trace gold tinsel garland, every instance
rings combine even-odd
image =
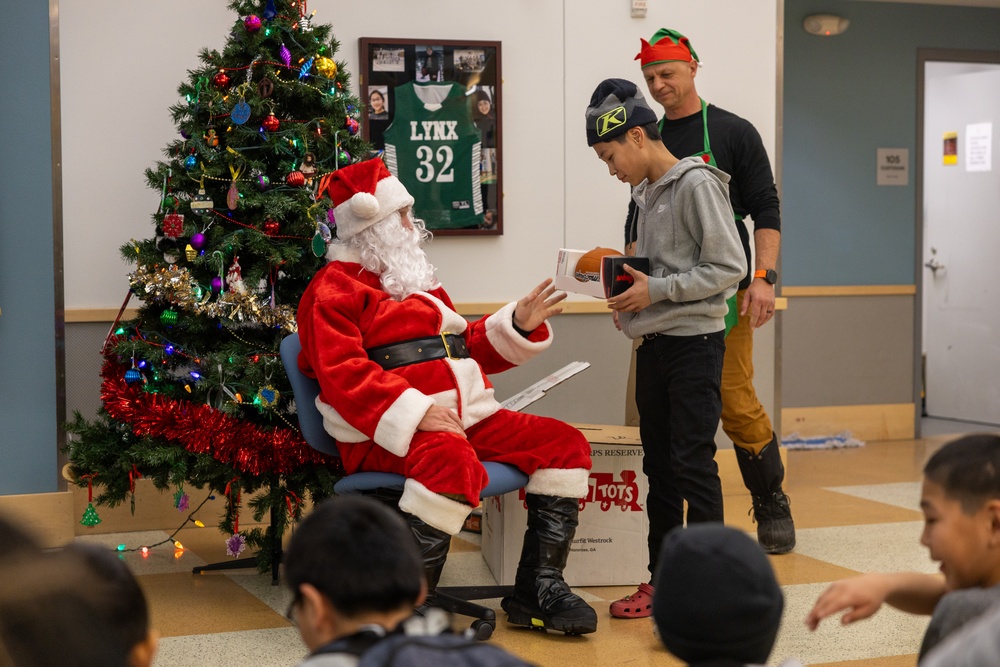
[[[129,275],[130,286],[141,299],[152,298],[165,300],[191,313],[243,323],[258,323],[270,327],[278,327],[290,333],[297,331],[294,308],[284,305],[274,307],[254,295],[233,290],[223,291],[213,300],[211,290],[202,287],[188,270],[174,265],[142,265],[134,272]]]

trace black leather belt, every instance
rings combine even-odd
[[[470,357],[464,337],[459,334],[443,333],[437,336],[415,339],[389,345],[380,346],[367,350],[369,359],[380,365],[384,370],[388,370],[417,363],[446,358],[457,359]]]

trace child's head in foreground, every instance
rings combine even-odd
[[[970,434],[948,442],[929,459],[924,468],[921,508],[925,517],[925,525],[920,542],[929,549],[931,558],[939,563],[949,589],[989,587],[1000,583],[1000,434]]]

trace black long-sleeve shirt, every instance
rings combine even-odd
[[[706,107],[710,147],[718,168],[732,176],[729,185],[730,199],[735,213],[741,217],[752,217],[755,229],[773,229],[780,232],[780,206],[771,166],[759,134],[750,122],[723,109],[710,104]],[[677,159],[704,152],[704,132],[701,110],[678,120],[662,119],[661,132],[663,143]],[[751,282],[754,269],[751,260],[749,234],[744,224],[737,224],[747,261],[748,272],[738,287],[744,290]],[[631,201],[625,227],[625,245],[635,241],[637,209]]]

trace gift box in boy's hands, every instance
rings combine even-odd
[[[579,294],[583,294],[599,298],[604,298],[604,291],[600,282],[601,258],[606,255],[620,255],[618,251],[607,248],[598,247],[589,251],[569,249],[564,248],[559,250],[554,286],[558,289]]]
[[[629,289],[634,283],[634,278],[623,268],[627,265],[648,276],[650,271],[650,263],[648,258],[642,257],[632,257],[621,255],[610,255],[602,257],[601,270],[601,281],[605,298],[611,298]]]

